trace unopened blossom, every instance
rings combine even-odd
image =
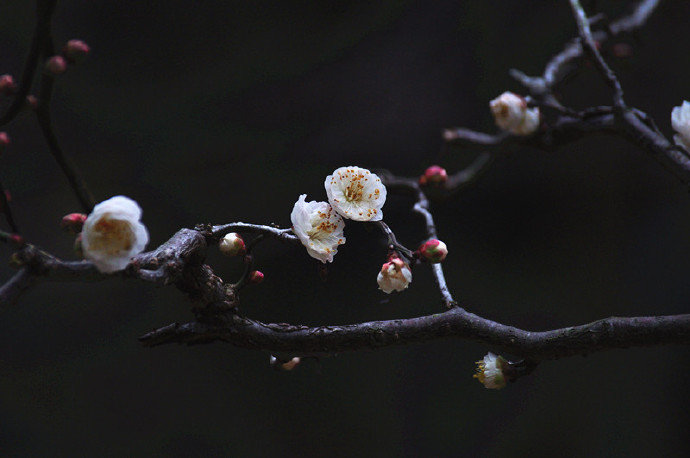
[[[337,168],[332,174],[326,177],[325,184],[326,191],[330,205],[344,218],[360,221],[378,221],[383,219],[382,207],[385,203],[387,192],[379,177],[366,169],[355,166]]]
[[[448,177],[445,169],[437,165],[432,165],[425,170],[424,174],[421,175],[418,182],[422,185],[438,185],[442,184],[446,182]]]
[[[250,273],[249,276],[248,280],[250,284],[257,284],[261,283],[264,279],[264,275],[261,271],[255,270]]]
[[[489,389],[500,389],[506,387],[506,378],[504,372],[505,367],[508,363],[502,356],[498,356],[490,352],[481,361],[477,361],[477,372],[472,376]]]
[[[402,291],[407,288],[412,279],[412,274],[408,264],[401,260],[399,257],[396,256],[391,258],[388,262],[384,263],[377,277],[377,282],[379,286],[379,289],[388,294],[394,291]]]
[[[439,240],[435,239],[430,239],[420,246],[419,253],[428,261],[432,263],[439,263],[443,261],[446,257],[448,253],[447,247],[445,243]]]
[[[64,57],[59,55],[55,55],[46,61],[45,66],[45,71],[49,74],[53,76],[57,76],[63,73],[67,70],[67,62]]]
[[[70,213],[62,218],[60,225],[63,230],[75,234],[80,233],[87,218],[87,214],[77,213]]]
[[[148,230],[140,221],[142,211],[138,204],[130,198],[123,196],[117,196],[97,204],[84,223],[81,242],[84,257],[93,262],[100,272],[109,273],[122,270],[128,265],[132,257],[142,252],[149,240]]]
[[[17,86],[12,76],[8,74],[0,75],[0,95],[10,95],[16,92]]]
[[[245,244],[242,238],[236,233],[232,232],[227,234],[223,238],[219,243],[219,248],[222,254],[231,257],[246,254],[246,249]]]
[[[90,47],[84,41],[76,39],[72,39],[67,42],[63,48],[63,54],[69,61],[73,62],[77,62],[83,59],[90,51]]]
[[[529,135],[533,133],[538,129],[540,122],[540,113],[538,107],[528,108],[526,100],[522,97],[511,92],[505,92],[498,97],[490,102],[490,107],[496,123],[499,128],[506,130],[516,135]]]
[[[673,129],[678,133],[674,137],[675,144],[690,152],[690,102],[686,101],[683,101],[682,106],[673,107],[671,119]]]
[[[323,263],[332,262],[339,245],[344,244],[346,240],[343,234],[345,224],[343,219],[328,202],[320,202],[314,201],[306,202],[306,194],[301,194],[294,206],[291,214],[292,230],[306,248],[309,255]]]

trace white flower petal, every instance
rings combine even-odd
[[[324,183],[329,202],[334,209],[341,215],[346,218],[358,221],[377,221],[383,219],[382,207],[385,203],[387,192],[379,177],[366,169],[354,166],[337,168],[332,175],[328,175]]]
[[[147,228],[138,220],[141,216],[141,209],[135,201],[123,196],[117,196],[98,204],[87,218],[82,229],[82,247],[85,257],[94,263],[100,272],[110,273],[124,269],[132,257],[142,252],[148,242],[149,238]]]
[[[675,143],[690,152],[690,128],[690,102],[686,101],[683,101],[682,105],[674,108],[673,107],[671,119],[673,129],[679,134],[674,137]]]
[[[291,221],[293,225],[293,231],[307,250],[308,254],[324,263],[332,262],[338,246],[345,243],[343,232],[345,223],[342,217],[326,202],[306,201],[306,194],[302,194],[294,206],[291,215]]]

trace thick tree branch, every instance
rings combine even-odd
[[[310,327],[263,323],[234,315],[230,322],[214,324],[198,323],[172,324],[142,336],[140,341],[148,347],[174,342],[190,344],[224,341],[240,347],[301,355],[328,354],[365,349],[373,349],[450,337],[482,343],[497,350],[533,360],[557,359],[577,355],[584,355],[609,349],[670,344],[690,344],[690,315],[624,318],[613,317],[578,326],[539,332],[530,332],[488,320],[457,307],[442,313],[416,318],[370,322],[341,326],[328,326]]]

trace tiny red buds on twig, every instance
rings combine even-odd
[[[72,39],[67,42],[63,48],[63,53],[66,59],[70,62],[75,63],[79,62],[84,59],[90,51],[90,47],[84,41],[76,39]]]
[[[10,139],[9,135],[6,132],[2,131],[4,132],[0,132],[0,152],[4,150],[4,148],[8,146],[10,143]]]
[[[248,280],[250,284],[258,284],[262,282],[264,278],[264,274],[258,270],[254,270],[256,271],[252,271],[249,275],[249,279]]]
[[[419,249],[419,253],[423,258],[432,263],[439,263],[443,261],[446,257],[448,253],[447,247],[445,243],[439,240],[435,239],[430,239],[421,245]]]
[[[60,224],[61,228],[67,232],[75,234],[80,233],[82,229],[83,225],[87,218],[87,215],[80,213],[72,213],[63,217]]]
[[[419,185],[440,185],[446,182],[448,177],[445,169],[437,165],[432,165],[426,169],[424,173],[420,176],[419,181]]]
[[[0,75],[0,95],[10,95],[16,92],[17,86],[12,76],[8,74]]]
[[[245,244],[242,238],[236,233],[232,232],[225,235],[223,239],[219,242],[219,248],[222,254],[229,257],[243,255],[246,253],[246,249]]]
[[[45,71],[49,74],[53,76],[57,76],[65,72],[67,68],[67,63],[64,57],[59,55],[55,55],[48,59],[45,65]]]

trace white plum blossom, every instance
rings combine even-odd
[[[332,262],[338,246],[345,243],[343,232],[345,224],[343,219],[327,202],[305,201],[306,194],[302,194],[295,204],[291,214],[292,230],[306,248],[309,255],[323,263]]]
[[[384,217],[381,209],[386,199],[387,192],[379,177],[366,169],[355,166],[337,168],[332,175],[326,176],[325,185],[326,192],[330,204],[339,214],[346,218],[358,221],[380,221]]]
[[[100,272],[109,273],[125,269],[132,257],[142,252],[149,240],[148,230],[140,221],[142,211],[138,204],[130,198],[123,196],[115,196],[96,205],[84,223],[81,235],[81,244],[84,257],[93,262]]]
[[[540,122],[540,113],[538,107],[528,108],[526,100],[522,97],[511,92],[505,92],[498,97],[490,102],[490,107],[496,123],[499,128],[506,130],[516,135],[529,135],[533,133],[538,129]]]
[[[498,356],[490,352],[481,361],[477,361],[477,372],[472,376],[489,389],[500,389],[506,387],[506,379],[503,371],[504,365],[508,363],[502,356]]]
[[[412,279],[412,274],[408,264],[403,261],[398,257],[392,257],[388,262],[383,264],[381,270],[377,276],[377,282],[379,286],[379,289],[388,294],[394,291],[402,291],[407,288]]]
[[[678,134],[674,136],[674,140],[677,145],[683,148],[687,151],[690,151],[690,102],[686,101],[683,101],[682,106],[673,107],[671,119],[673,128]]]

